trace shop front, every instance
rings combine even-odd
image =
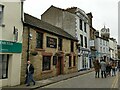
[[[0,47],[1,45],[0,50],[0,87],[5,86],[12,86],[20,84],[20,72],[21,60],[21,56],[22,44],[20,43],[12,42],[10,41],[0,40]]]

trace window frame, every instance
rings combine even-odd
[[[44,49],[43,48],[43,33],[41,32],[36,32],[36,48]],[[40,35],[40,37],[37,36]],[[41,43],[38,43],[39,42]]]
[[[8,78],[8,67],[9,63],[8,65],[9,61],[9,55],[7,54],[1,54],[2,55],[1,59],[2,57],[2,71],[0,71],[1,72],[2,72],[0,79],[4,79]],[[5,65],[6,64],[5,70],[6,74],[5,72],[6,76],[7,77],[3,77],[3,61],[5,57],[5,55],[6,55],[6,61]],[[4,56],[3,57],[3,55],[4,55]]]
[[[69,56],[69,67],[72,67],[72,56]]]
[[[43,56],[42,65],[42,71],[46,71],[51,70],[51,56],[45,56]],[[49,68],[46,69],[44,65],[46,64],[44,63],[47,62],[49,65]],[[45,61],[45,57],[47,58],[47,60]],[[48,60],[49,57],[49,62],[46,61],[48,61]]]
[[[1,10],[0,12],[2,12],[0,16],[0,22],[1,20],[0,25],[1,27],[3,23],[3,18],[4,10],[4,6],[0,4]]]

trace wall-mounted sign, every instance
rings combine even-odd
[[[21,53],[22,49],[22,43],[18,43],[9,41],[6,41],[0,40],[0,52],[7,53]]]
[[[56,38],[52,38],[47,36],[47,47],[53,48],[57,48],[57,39]]]
[[[53,65],[56,65],[57,63],[57,56],[53,56]]]

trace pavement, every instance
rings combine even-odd
[[[86,74],[90,72],[94,71],[94,69],[88,69],[90,70],[86,70],[73,73],[62,75],[60,75],[46,79],[38,81],[37,80],[35,85],[30,84],[32,85],[28,86],[25,85],[25,84],[14,86],[9,87],[11,86],[7,87],[9,86],[5,87],[3,87],[3,90],[8,89],[12,89],[10,88],[14,89],[16,88],[23,89],[21,88],[32,90],[33,89],[37,89],[45,86],[48,85],[55,83],[60,81],[69,79],[80,75]]]

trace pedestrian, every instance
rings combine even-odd
[[[35,84],[35,80],[33,78],[34,70],[34,66],[32,65],[30,61],[27,61],[26,73],[27,77],[26,75],[27,79],[27,81],[26,86],[30,86],[30,82],[32,81],[34,86]]]
[[[95,71],[95,78],[99,78],[100,66],[99,60],[98,59],[93,62]]]
[[[103,75],[106,79],[106,64],[105,60],[101,60],[100,64],[101,66],[101,76],[103,79]]]
[[[111,65],[112,67],[112,76],[115,76],[116,74],[115,66],[116,67],[114,60]]]
[[[111,76],[111,66],[109,62],[108,61],[106,68],[106,74],[107,76]]]

